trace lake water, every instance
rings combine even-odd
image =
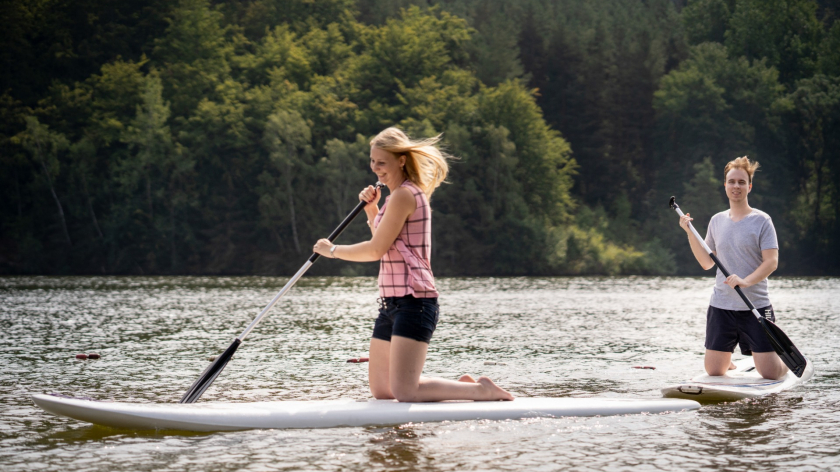
[[[816,471],[840,469],[840,278],[773,278],[770,291],[779,325],[815,365],[815,377],[802,387],[758,400],[706,405],[696,412],[585,418],[544,418],[515,421],[476,421],[311,430],[260,430],[218,433],[138,432],[111,429],[54,416],[34,406],[28,395],[54,392],[76,396],[142,402],[176,402],[214,356],[229,345],[286,282],[284,278],[253,277],[0,277],[0,468],[4,471],[41,470],[84,471],[133,470],[177,471],[272,470],[511,470]],[[556,278],[440,278],[441,320],[430,348],[424,373],[453,379],[462,374],[487,375],[517,396],[660,398],[659,389],[701,373],[705,315],[713,278],[645,277],[560,277]],[[311,400],[368,397],[366,364],[346,363],[347,359],[365,356],[376,308],[375,279],[304,277],[247,338],[232,361],[199,401]],[[78,361],[74,354],[100,352],[102,359]],[[655,366],[655,370],[633,369],[639,365]]]

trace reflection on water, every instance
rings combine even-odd
[[[373,436],[369,439],[369,446],[367,452],[369,463],[372,467],[379,467],[392,470],[404,468],[408,466],[415,469],[424,470],[439,470],[434,464],[434,456],[425,450],[421,437],[431,435],[427,432],[419,435],[412,425],[405,425],[391,428],[370,428],[367,432]]]
[[[4,470],[243,470],[304,470],[650,470],[839,470],[840,372],[840,278],[775,278],[771,289],[778,323],[817,367],[815,376],[805,387],[762,399],[703,406],[698,412],[599,418],[542,418],[519,421],[480,421],[316,430],[265,430],[210,434],[173,431],[136,432],[93,426],[47,414],[30,403],[29,394],[49,392],[125,401],[176,402],[207,365],[207,358],[226,348],[283,285],[286,279],[252,277],[0,277],[0,326],[5,336],[0,353],[0,466]],[[661,387],[696,375],[702,368],[705,313],[711,278],[611,277],[519,278],[462,278],[441,280],[441,322],[430,347],[425,373],[454,379],[463,374],[488,375],[518,396],[581,396],[657,398]],[[376,286],[373,278],[306,277],[282,300],[248,338],[202,399],[240,402],[270,400],[308,400],[368,397],[366,364],[348,364],[345,360],[365,355],[375,314]],[[75,353],[101,353],[100,360],[76,361]],[[637,365],[656,366],[655,370],[633,369]]]

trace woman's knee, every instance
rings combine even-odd
[[[401,402],[410,402],[415,400],[418,388],[415,386],[394,382],[391,386],[391,391],[394,398]]]
[[[374,398],[379,400],[390,399],[395,399],[394,395],[387,389],[383,388],[377,388],[371,385],[370,389],[371,393]]]

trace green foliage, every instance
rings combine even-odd
[[[724,162],[744,154],[762,162],[750,203],[773,215],[783,248],[782,271],[836,273],[840,263],[839,191],[840,29],[830,9],[809,0],[693,0],[679,11],[683,2],[604,0],[435,0],[146,1],[84,0],[74,2],[10,0],[0,7],[7,26],[0,55],[0,273],[290,273],[299,266],[309,244],[328,233],[355,204],[359,188],[374,181],[367,170],[368,139],[385,127],[398,125],[417,138],[443,133],[443,143],[454,157],[448,181],[434,195],[434,267],[439,275],[618,273],[662,274],[699,272],[666,199],[674,194],[702,230],[710,215],[727,207],[719,183]],[[318,264],[313,273],[372,274],[376,265]],[[353,224],[342,237],[347,242],[369,237],[367,225]]]
[[[228,57],[232,51],[232,47],[225,38],[226,29],[222,24],[222,14],[210,7],[208,0],[180,0],[167,20],[168,26],[163,36],[157,40],[152,55],[154,64],[160,71],[167,85],[166,97],[171,103],[174,116],[181,117],[188,115],[204,97],[212,97],[216,88],[230,72]]]
[[[258,40],[269,30],[279,25],[288,25],[292,30],[301,35],[311,30],[322,30],[337,22],[348,23],[356,11],[355,1],[351,0],[257,0],[245,2],[225,2],[222,6],[231,18],[230,23],[240,25],[249,39]]]
[[[821,45],[819,59],[818,58],[819,71],[823,74],[829,76],[840,76],[840,22],[835,22],[824,38]]]
[[[679,182],[689,180],[696,170],[690,166],[702,159],[713,156],[711,163],[716,169],[722,169],[724,164],[735,157],[747,155],[760,160],[762,156],[755,143],[758,136],[772,134],[779,126],[776,113],[777,103],[782,98],[783,88],[777,81],[777,72],[760,61],[751,64],[745,58],[729,59],[723,46],[716,43],[704,43],[692,48],[688,59],[662,79],[661,89],[654,94],[654,106],[657,112],[657,130],[663,154],[659,163],[659,175],[664,187],[664,194],[673,194],[681,190]]]
[[[365,170],[369,162],[369,155],[370,147],[363,135],[357,135],[356,140],[352,142],[346,142],[336,139],[328,140],[324,148],[325,154],[317,163],[317,172],[324,178],[324,187],[327,198],[326,208],[334,208],[336,221],[343,219],[355,205],[360,189],[369,184],[372,176]]]
[[[41,124],[37,118],[33,116],[25,117],[26,125],[26,130],[15,136],[13,140],[29,153],[38,171],[43,171],[40,175],[42,182],[39,187],[46,187],[53,199],[56,207],[62,234],[68,246],[73,245],[67,226],[64,209],[55,188],[55,182],[61,171],[61,167],[59,159],[59,154],[68,147],[68,141],[63,134],[51,131],[48,126]]]
[[[802,243],[795,246],[801,248],[801,258],[809,265],[818,267],[824,271],[830,271],[840,260],[840,253],[835,244],[840,226],[837,202],[840,197],[840,118],[840,77],[816,76],[798,82],[796,90],[788,96],[791,106],[786,115],[789,121],[796,128],[798,138],[794,145],[796,163],[795,184],[798,188],[797,197],[791,209],[791,218],[797,231],[790,235]]]
[[[567,274],[596,274],[617,275],[623,273],[641,273],[643,267],[642,260],[645,255],[643,252],[611,243],[605,239],[604,234],[595,228],[583,229],[574,225],[558,230],[556,234],[557,242],[553,256],[556,260],[556,264]]]
[[[363,110],[363,129],[371,134],[389,123],[399,122],[405,104],[398,92],[402,89],[411,89],[419,86],[422,80],[439,76],[454,67],[453,57],[462,54],[462,46],[469,38],[470,32],[464,21],[443,12],[438,16],[425,14],[419,8],[413,7],[403,12],[401,20],[390,19],[383,27],[365,29],[361,39],[361,47],[365,50],[349,63],[348,79],[355,84],[349,98]]]
[[[734,8],[737,0],[695,0],[689,2],[681,13],[682,22],[686,32],[686,38],[689,43],[694,45],[706,42],[712,42],[723,43],[725,39],[725,34],[728,29]]]
[[[725,33],[727,47],[733,56],[744,56],[750,59],[766,59],[768,63],[779,70],[781,83],[790,84],[800,78],[812,76],[816,68],[817,55],[823,32],[823,28],[816,16],[817,4],[811,0],[738,0],[729,22],[729,27]]]
[[[707,157],[700,162],[692,166],[693,176],[690,181],[684,183],[684,189],[680,203],[694,219],[693,224],[701,235],[705,235],[708,223],[713,215],[725,208],[726,203],[723,188],[723,177],[722,172],[712,164],[711,158]]]

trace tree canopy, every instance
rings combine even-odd
[[[744,155],[762,162],[750,203],[772,214],[782,245],[780,270],[787,273],[836,274],[840,265],[838,206],[840,177],[840,28],[834,3],[805,0],[580,1],[564,0],[375,0],[123,1],[9,0],[1,7],[5,21],[0,80],[0,273],[85,274],[290,274],[301,264],[313,242],[327,234],[354,205],[360,187],[371,183],[368,140],[387,126],[398,126],[415,138],[442,134],[446,150],[455,157],[448,182],[434,193],[433,267],[438,275],[596,274],[700,273],[666,200],[673,194],[703,229],[711,215],[726,208],[721,173],[726,161]],[[374,274],[375,264],[334,263],[315,266],[315,273]],[[351,225],[341,241],[358,241],[369,234],[365,225]]]

